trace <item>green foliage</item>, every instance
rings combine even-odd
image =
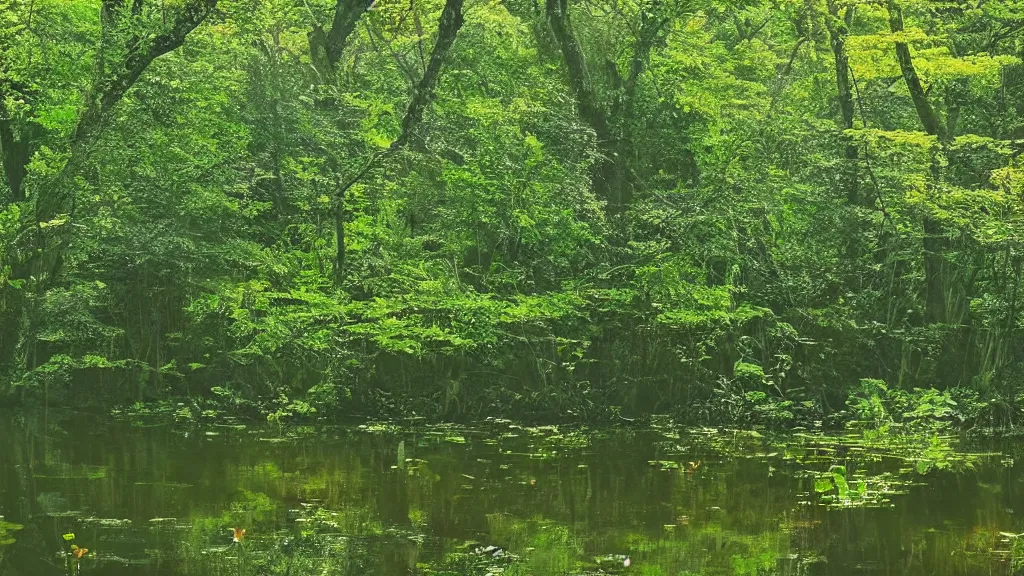
[[[1,515],[0,517],[0,547],[4,546],[8,546],[15,543],[15,533],[23,529],[22,525],[5,521]],[[0,559],[2,559],[2,552],[0,552]]]
[[[862,379],[858,390],[850,394],[847,404],[856,421],[881,430],[888,430],[893,424],[905,429],[936,432],[946,429],[954,423],[962,422],[971,417],[977,406],[970,406],[971,398],[966,396],[966,405],[962,407],[954,398],[954,391],[940,391],[933,388],[924,389],[916,388],[910,391],[889,388],[884,381],[872,379]]]
[[[118,84],[119,74],[137,63],[135,49],[181,29],[194,0],[103,10],[99,0],[0,2],[0,325],[0,393],[34,401],[81,397],[103,405],[190,398],[183,419],[210,410],[257,414],[279,424],[340,414],[414,413],[443,419],[505,414],[528,418],[606,419],[661,412],[696,422],[742,422],[775,427],[854,420],[874,429],[1015,425],[1021,418],[1022,386],[1010,374],[1018,364],[1022,321],[1020,137],[1024,132],[1020,5],[1005,2],[941,9],[919,0],[899,1],[902,32],[886,5],[858,4],[848,23],[824,2],[632,1],[601,11],[571,1],[564,31],[528,2],[487,3],[464,9],[465,20],[429,94],[421,94],[444,3],[377,2],[323,59],[316,43],[338,13],[330,2],[224,0],[166,51]],[[420,119],[406,114],[417,96],[429,103]],[[845,78],[850,98],[835,106]]]

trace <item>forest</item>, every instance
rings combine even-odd
[[[0,0],[0,396],[6,405],[213,409],[269,420],[416,415],[432,420],[628,421],[659,413],[694,424],[838,425],[876,413],[927,415],[967,427],[1013,428],[1024,418],[1023,268],[1024,260],[1024,1],[1005,0]]]
[[[0,0],[0,576],[1022,576],[1024,564],[1024,0]]]

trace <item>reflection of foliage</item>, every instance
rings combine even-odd
[[[2,571],[5,553],[5,548],[15,543],[16,542],[15,533],[23,529],[22,525],[5,521],[4,517],[0,515],[0,573]]]
[[[925,491],[915,485],[940,480],[973,466],[985,474],[984,457],[964,453],[952,437],[911,433],[902,422],[889,424],[886,435],[871,427],[840,436],[804,433],[781,436],[751,432],[677,429],[663,423],[654,429],[613,430],[598,434],[564,428],[529,427],[491,421],[483,430],[459,426],[427,426],[404,432],[392,426],[350,432],[335,441],[336,429],[281,438],[265,438],[259,430],[225,430],[203,444],[231,447],[231,459],[210,469],[225,473],[224,494],[217,494],[214,509],[195,507],[189,519],[157,519],[135,524],[115,519],[87,518],[67,527],[94,542],[112,542],[86,561],[88,569],[131,545],[139,549],[138,563],[154,560],[183,576],[279,576],[305,574],[364,575],[383,565],[430,576],[585,576],[601,574],[727,575],[807,574],[822,556],[836,562],[835,533],[856,526],[858,537],[841,545],[871,547],[873,539],[891,537],[875,520],[878,514],[904,514]],[[1011,528],[995,488],[979,485],[979,501],[968,503],[993,521],[974,521],[970,535],[938,523],[954,516],[902,517],[900,533],[920,551],[912,568],[935,566],[932,558],[964,555],[965,573],[978,573],[996,553],[1007,556],[1022,545],[998,530]],[[50,496],[58,515],[78,506],[71,493],[92,493],[97,510],[112,505],[103,499],[116,492],[124,471],[112,465],[105,475],[81,473],[93,469],[85,464],[67,465],[58,458],[51,468],[68,471],[68,491]],[[248,530],[243,542],[231,543],[232,527]],[[175,478],[160,482],[161,490],[174,485]]]
[[[233,526],[243,526],[269,520],[276,510],[276,504],[265,494],[243,490],[239,498],[232,503],[228,514],[229,524]]]
[[[0,516],[0,546],[7,546],[12,544],[15,542],[14,533],[23,529],[22,525],[5,521],[3,516]]]
[[[278,507],[266,494],[243,492],[240,498],[231,504],[230,509],[219,517],[197,517],[191,521],[175,555],[183,574],[199,576],[237,575],[241,569],[244,573],[277,575],[325,573],[354,576],[360,574],[372,557],[367,538],[380,537],[382,533],[378,522],[376,530],[366,519],[373,517],[366,510],[350,509],[334,511],[314,506],[301,507],[290,528],[277,527],[273,519]],[[230,526],[237,526],[242,521],[249,522],[246,538],[240,543],[230,543]]]
[[[488,525],[491,538],[496,542],[504,543],[511,552],[524,556],[521,573],[550,574],[567,574],[577,566],[577,560],[582,552],[579,542],[573,538],[566,526],[539,518],[524,521],[505,514],[488,514]]]

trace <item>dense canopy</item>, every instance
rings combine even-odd
[[[0,0],[0,395],[23,400],[61,398],[109,404],[193,396],[273,415],[411,411],[437,417],[500,415],[590,418],[666,411],[693,421],[787,423],[842,417],[852,395],[936,392],[974,417],[1005,425],[1020,417],[1024,167],[1024,1],[1012,0]]]

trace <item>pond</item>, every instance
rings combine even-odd
[[[806,432],[770,439],[757,433],[656,427],[594,431],[526,427],[494,420],[473,428],[377,425],[346,428],[255,427],[229,423],[205,427],[107,422],[105,418],[79,418],[59,422],[8,418],[0,424],[0,572],[38,576],[79,573],[109,576],[179,575],[632,574],[654,575],[731,574],[1012,574],[1024,564],[1024,544],[1017,544],[1024,511],[1024,477],[1010,447],[969,450],[954,439],[918,434],[847,434],[839,437]]]

